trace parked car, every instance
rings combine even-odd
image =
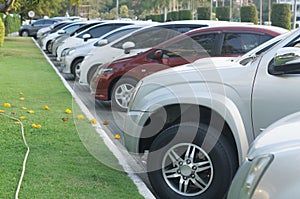
[[[72,36],[65,40],[64,43],[59,46],[57,50],[57,61],[60,61],[62,53],[72,47],[80,46],[81,45],[92,42],[96,41],[98,38],[107,33],[113,30],[123,26],[137,24],[142,24],[140,23],[149,24],[153,22],[132,21],[111,21],[109,22],[105,22],[101,24],[91,27],[77,35]]]
[[[48,27],[40,29],[37,33],[37,41],[40,46],[42,45],[40,41],[48,35],[58,31],[59,30],[75,22],[71,21],[61,21],[63,22],[59,22]]]
[[[279,119],[290,114],[300,111],[300,97],[297,86],[300,81],[300,62],[299,58],[300,52],[300,30],[297,29],[271,48],[244,65],[239,62],[228,61],[224,58],[206,58],[198,60],[192,63],[160,71],[144,78],[138,83],[132,95],[125,118],[123,133],[125,146],[132,155],[143,155],[147,151],[147,169],[149,180],[153,189],[160,198],[225,198],[231,182],[238,167],[246,156],[249,146],[262,130]]]
[[[51,19],[41,19],[37,20],[31,24],[27,25],[21,26],[19,30],[19,36],[27,37],[28,36],[36,37],[37,31],[42,28],[50,26],[56,23],[63,20],[59,19],[53,19],[49,18]]]
[[[57,30],[64,27],[73,22],[74,21],[61,21],[57,23],[56,23],[44,28],[42,28],[37,31],[37,35],[36,38],[39,39],[45,34],[49,33],[51,31]]]
[[[100,37],[98,41],[90,43],[84,45],[71,48],[64,54],[62,55],[61,60],[61,64],[62,72],[65,73],[69,74],[70,73],[74,75],[74,78],[78,77],[79,79],[80,73],[80,67],[81,63],[86,55],[88,54],[90,50],[97,46],[104,46],[113,41],[117,39],[134,31],[143,27],[142,23],[141,25],[132,25],[124,26],[109,32]]]
[[[299,183],[300,183],[299,175],[300,162],[299,158],[300,150],[300,136],[299,132],[300,126],[300,113],[296,113],[280,120],[269,127],[261,134],[253,142],[245,160],[235,176],[229,191],[228,198],[232,199],[269,198],[275,199],[298,198],[300,195]]]
[[[81,65],[81,71],[79,81],[80,84],[85,85],[89,85],[92,77],[99,66],[108,62],[111,62],[116,59],[121,58],[132,56],[142,52],[148,50],[154,46],[159,44],[182,33],[184,33],[194,29],[199,28],[210,26],[216,26],[222,24],[237,24],[233,23],[219,21],[195,20],[191,21],[187,20],[185,21],[173,21],[155,25],[152,27],[145,28],[132,33],[104,47],[95,48],[86,56]]]
[[[42,50],[46,51],[51,52],[51,44],[52,40],[60,36],[61,35],[65,34],[69,34],[73,32],[82,26],[86,24],[86,22],[74,22],[60,29],[55,29],[47,34],[43,37],[40,40]]]
[[[138,81],[144,77],[158,71],[183,64],[191,63],[200,58],[219,56],[239,56],[246,53],[259,45],[272,38],[288,31],[282,28],[265,26],[233,25],[226,25],[228,26],[209,27],[197,29],[169,40],[164,43],[153,48],[145,52],[134,56],[116,60],[109,64],[107,64],[99,69],[98,73],[92,81],[91,86],[92,93],[97,100],[106,101],[110,100],[115,110],[126,111],[128,106],[130,93],[134,88]],[[127,77],[122,78],[123,75]]]
[[[65,34],[61,35],[53,40],[52,40],[50,45],[51,47],[51,52],[53,56],[57,56],[57,48],[64,43],[67,38],[68,40],[68,38],[78,34],[90,28],[91,27],[98,25],[102,23],[104,23],[104,21],[92,20],[92,21],[90,20],[85,23],[88,23],[84,25],[77,29],[73,32],[69,34]],[[50,50],[49,48],[48,50]]]

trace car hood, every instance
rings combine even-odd
[[[252,159],[255,157],[260,155],[274,153],[295,148],[295,147],[300,148],[300,111],[291,115],[287,116],[275,123],[268,127],[263,133],[259,135],[253,143],[248,153],[248,159]]]

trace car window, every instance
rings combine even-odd
[[[175,24],[172,28],[172,29],[177,31],[181,33],[184,33],[194,29],[205,27],[209,26],[208,25],[202,24],[203,25],[197,24]]]
[[[129,24],[124,24],[126,23],[122,24],[108,24],[100,26],[99,26],[92,28],[86,32],[85,32],[78,36],[80,38],[82,38],[84,34],[89,34],[93,37],[91,38],[98,38],[103,35],[117,28],[121,27],[125,25],[130,25]]]
[[[73,32],[69,35],[72,36],[81,32],[89,28],[98,24],[99,23],[93,23],[89,24],[86,24],[81,27],[77,29]]]
[[[192,37],[185,36],[184,39],[181,39],[165,46],[162,46],[163,53],[165,58],[168,57],[184,57],[184,58],[197,56],[206,57],[210,55],[212,55],[213,49],[213,47],[216,41],[217,33],[209,33],[211,34],[206,34],[196,35],[191,38]]]
[[[64,29],[66,33],[71,33],[83,25],[84,24],[76,24],[69,26],[65,28]]]
[[[171,38],[180,34],[179,32],[169,29],[161,28],[157,27],[154,27],[140,31],[137,32],[123,39],[112,46],[112,47],[122,49],[122,45],[126,42],[131,42],[135,43],[135,47],[132,49],[138,49],[149,48],[159,44]]]
[[[107,36],[102,39],[107,39],[109,43],[121,37],[127,35],[125,34],[129,34],[129,33],[134,31],[135,30],[139,28],[137,27],[133,28],[120,30],[108,35],[109,36]]]
[[[51,25],[57,22],[58,21],[50,20],[45,20],[44,23],[44,25]]]
[[[217,33],[212,34],[212,33],[208,34],[204,34],[198,35],[192,37],[199,45],[199,47],[204,49],[210,56],[214,55],[213,49],[216,44]]]
[[[34,26],[40,26],[44,24],[44,21],[42,20],[38,21],[37,20],[34,24]]]
[[[271,38],[272,36],[260,34],[250,33],[225,33],[222,47],[221,54],[225,55],[228,54],[243,54],[249,51],[264,42]]]

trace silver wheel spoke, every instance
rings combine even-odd
[[[205,162],[194,163],[195,166],[197,166],[197,168],[196,172],[201,172],[212,168],[209,161],[203,161]],[[208,165],[208,166],[205,165],[209,164]]]
[[[165,174],[173,173],[177,173],[178,169],[179,168],[171,168],[173,169],[165,170],[164,171]]]
[[[181,176],[180,174],[176,173],[175,173],[171,175],[167,175],[167,177],[168,179],[173,178],[177,178]]]
[[[171,150],[169,154],[168,154],[173,164],[174,167],[176,165],[178,161],[183,161],[181,157],[173,150],[172,151]]]
[[[210,186],[212,182],[213,178],[213,163],[210,159],[209,155],[199,146],[195,144],[191,143],[178,143],[169,149],[165,155],[162,163],[165,166],[162,172],[164,179],[170,188],[183,196],[195,196],[200,194],[206,191]],[[171,163],[173,163],[173,167],[171,167]]]
[[[192,181],[195,185],[201,189],[202,189],[206,188],[204,187],[207,186],[207,182],[206,184],[197,174],[196,181],[194,178]],[[201,183],[196,182],[198,181]],[[200,185],[202,184],[205,186]]]

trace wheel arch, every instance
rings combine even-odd
[[[111,99],[111,97],[113,89],[116,83],[122,78],[128,78],[138,81],[140,81],[136,78],[131,76],[124,76],[120,75],[122,76],[118,76],[113,79],[110,83],[108,89],[108,96],[110,101]]]
[[[221,132],[229,142],[233,149],[235,153],[237,160],[241,163],[246,154],[248,147],[248,141],[243,134],[243,132],[241,136],[237,130],[237,126],[228,120],[217,111],[210,108],[202,105],[192,104],[174,104],[170,105],[167,105],[158,109],[151,114],[144,125],[144,127],[150,124],[152,120],[157,118],[160,122],[162,114],[167,115],[166,122],[162,128],[154,135],[150,137],[146,135],[150,133],[144,130],[148,128],[143,128],[141,133],[138,147],[139,153],[143,153],[144,151],[149,149],[152,143],[157,136],[170,126],[178,124],[183,121],[181,121],[181,109],[186,109],[187,112],[192,111],[198,110],[200,114],[200,122],[198,117],[188,117],[189,122],[195,122],[199,124],[201,123],[207,125],[211,125],[211,118],[213,114],[214,120],[223,121],[224,125]],[[246,146],[242,146],[242,145],[246,143]]]
[[[77,57],[72,61],[71,66],[71,71],[74,70],[74,63],[79,60],[81,59],[82,61],[84,58],[84,56],[81,56]]]

